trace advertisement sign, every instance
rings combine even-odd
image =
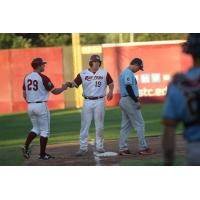
[[[113,106],[118,105],[119,99],[120,97],[119,80],[120,73],[126,68],[127,68],[132,59],[137,57],[142,59],[144,64],[144,71],[140,71],[135,74],[137,81],[139,89],[139,93],[141,98],[143,102],[154,102],[163,101],[167,91],[167,86],[175,73],[177,72],[181,72],[187,69],[192,65],[192,60],[190,56],[186,55],[182,52],[182,47],[183,41],[172,41],[168,42],[159,42],[137,43],[131,43],[115,45],[103,45],[103,60],[105,69],[110,73],[114,80],[115,87],[114,92],[114,99],[106,104],[109,106]]]

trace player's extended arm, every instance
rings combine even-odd
[[[63,84],[61,88],[56,88],[51,91],[54,95],[57,95],[61,93],[65,90],[66,90],[68,86],[66,85],[68,84]]]
[[[175,126],[166,126],[165,125],[164,130],[162,141],[162,144],[164,156],[164,165],[169,166],[169,165],[173,165],[174,161],[175,142]]]
[[[108,96],[107,94],[107,98],[108,102],[110,99],[111,101],[113,97],[114,83],[113,82],[108,85],[109,89]]]

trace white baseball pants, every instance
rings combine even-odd
[[[93,100],[85,99],[81,114],[81,121],[80,140],[80,149],[85,150],[89,149],[88,148],[88,140],[89,130],[93,116],[94,118],[95,125],[96,131],[96,139],[95,141],[96,145],[96,149],[100,149],[104,147],[104,139],[103,137],[104,125],[105,105],[104,98],[100,98],[102,99]]]
[[[28,114],[32,123],[33,128],[32,128],[31,132],[33,132],[43,137],[49,137],[50,133],[50,114],[47,105],[46,101],[41,103],[29,103],[28,106]]]

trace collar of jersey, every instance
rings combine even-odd
[[[99,71],[100,67],[95,73],[93,72],[89,69],[87,70],[93,74],[95,74]]]

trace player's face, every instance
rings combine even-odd
[[[99,69],[100,65],[99,61],[94,61],[93,60],[92,65],[91,67],[93,71],[97,71]]]
[[[38,68],[40,68],[40,72],[44,72],[45,70],[45,64],[43,64]]]
[[[132,65],[132,71],[135,73],[139,71],[140,69],[140,67],[136,65]]]

